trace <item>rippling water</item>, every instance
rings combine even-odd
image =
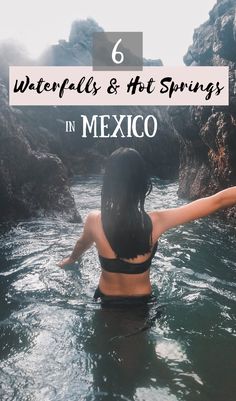
[[[236,266],[235,229],[212,218],[202,220],[171,230],[161,238],[158,251],[153,261],[151,276],[154,290],[160,302],[166,304],[165,311],[151,329],[131,337],[110,341],[113,337],[136,329],[142,322],[138,312],[103,310],[91,300],[99,279],[99,263],[94,247],[84,255],[77,268],[62,270],[55,263],[70,252],[82,229],[82,224],[70,224],[59,219],[43,219],[21,222],[9,230],[0,226],[0,400],[5,401],[110,401],[115,400],[156,401],[236,401],[236,327],[235,322],[236,300]],[[99,177],[77,178],[73,181],[73,189],[78,207],[83,218],[90,210],[99,208],[101,181]],[[176,196],[177,185],[155,180],[154,190],[147,202],[147,209],[176,206],[182,203]]]

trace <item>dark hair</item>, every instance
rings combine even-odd
[[[108,241],[111,247],[116,254],[118,258],[124,258],[129,259],[150,252],[152,244],[151,238],[152,232],[152,223],[150,218],[144,209],[145,198],[151,192],[152,188],[151,180],[148,175],[145,163],[142,157],[136,150],[129,148],[119,148],[111,154],[107,161],[103,182],[101,201],[101,216],[103,228]]]

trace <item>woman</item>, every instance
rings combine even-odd
[[[149,276],[151,261],[157,248],[159,237],[169,229],[208,215],[222,208],[226,208],[236,203],[236,187],[232,187],[207,198],[200,199],[180,207],[163,210],[155,210],[147,213],[144,208],[145,198],[151,192],[152,186],[143,160],[139,153],[133,149],[127,148],[120,148],[111,154],[108,160],[103,181],[101,200],[101,211],[92,211],[87,217],[82,235],[77,242],[71,255],[58,264],[61,268],[73,263],[94,243],[96,244],[102,269],[98,287],[95,293],[95,299],[107,300],[114,299],[127,299],[134,302],[143,302],[149,301],[152,289]]]

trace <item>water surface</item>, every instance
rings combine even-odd
[[[12,228],[0,227],[0,400],[5,401],[100,401],[124,400],[147,401],[235,401],[236,387],[236,327],[235,323],[236,301],[236,267],[235,228],[210,217],[169,231],[161,238],[158,251],[153,261],[151,275],[154,292],[157,296],[160,304],[166,304],[165,311],[149,330],[133,336],[110,340],[115,336],[123,335],[141,327],[143,318],[139,312],[102,310],[92,299],[98,281],[100,270],[95,248],[91,248],[82,258],[77,266],[62,270],[55,265],[57,261],[69,254],[82,229],[82,224],[72,224],[60,219],[39,218],[20,222]],[[100,200],[101,178],[93,177],[76,177],[73,183],[73,190],[82,218],[91,210],[99,208]],[[177,184],[155,180],[154,189],[147,202],[147,209],[173,207],[181,204],[176,195]]]

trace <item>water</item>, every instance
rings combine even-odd
[[[236,270],[235,229],[210,217],[167,232],[160,241],[159,249],[153,261],[151,276],[154,291],[160,303],[167,303],[165,311],[151,329],[131,337],[110,341],[112,337],[134,330],[142,324],[139,312],[103,310],[91,300],[99,279],[99,264],[94,247],[84,255],[77,268],[62,270],[56,266],[56,261],[69,254],[82,229],[82,224],[70,224],[59,219],[40,218],[21,222],[9,230],[1,226],[0,248],[0,397],[2,401],[114,401],[124,400],[147,401],[235,401],[236,387],[235,375],[236,371],[236,327],[235,322],[236,300]],[[90,210],[99,208],[101,180],[98,176],[74,179],[73,189],[78,207],[83,218]],[[155,181],[154,190],[147,203],[149,209],[175,206],[182,203],[176,196],[177,184]]]

